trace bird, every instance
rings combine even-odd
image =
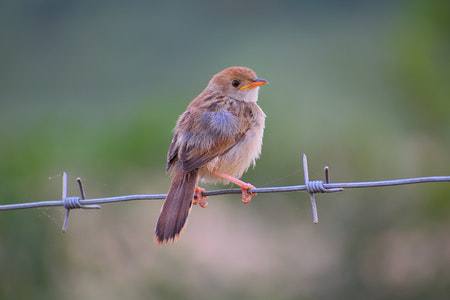
[[[191,101],[184,113],[180,115],[173,131],[173,136],[168,150],[166,168],[171,178],[170,188],[163,204],[155,229],[155,239],[158,244],[163,244],[175,241],[179,236],[185,225],[192,206],[197,204],[204,209],[208,205],[207,198],[204,194],[205,190],[199,186],[199,182],[206,183],[220,183],[227,184],[232,183],[240,187],[242,194],[242,202],[247,205],[256,194],[251,191],[256,187],[240,179],[250,166],[255,164],[256,160],[260,157],[264,132],[266,115],[257,103],[260,88],[269,82],[265,79],[259,78],[253,70],[247,67],[233,66],[224,69],[213,76],[203,91]]]

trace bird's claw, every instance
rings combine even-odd
[[[198,205],[203,208],[206,208],[208,204],[207,200],[207,196],[204,196],[203,194],[206,190],[202,188],[197,186],[194,191],[193,205]]]
[[[242,202],[245,204],[249,204],[253,198],[255,195],[256,197],[256,193],[249,191],[255,188],[256,187],[251,184],[247,183],[245,185],[241,186],[242,196]]]

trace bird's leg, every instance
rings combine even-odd
[[[241,180],[230,175],[224,173],[214,172],[214,175],[229,181],[235,184],[241,188],[242,192],[242,201],[245,205],[246,204],[250,203],[253,197],[256,196],[256,193],[250,191],[250,190],[255,188],[256,187],[249,183],[247,183]]]
[[[203,195],[203,192],[207,191],[205,189],[198,186],[196,186],[194,192],[193,205],[198,205],[203,208],[206,208],[208,204],[207,200],[207,196]]]

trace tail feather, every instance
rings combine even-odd
[[[195,170],[187,173],[183,172],[177,172],[173,178],[168,194],[164,203],[157,223],[155,232],[156,236],[156,241],[159,243],[163,243],[172,241],[179,235],[186,223],[190,210],[197,180],[197,172],[199,171]]]

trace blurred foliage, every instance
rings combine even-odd
[[[332,180],[339,181],[450,174],[450,118],[449,61],[450,39],[449,1],[268,1],[184,2],[58,1],[0,1],[0,158],[0,203],[6,203],[59,198],[61,171],[84,178],[89,196],[165,192],[169,180],[164,172],[165,154],[176,119],[188,102],[203,88],[212,74],[229,65],[248,65],[272,83],[261,91],[260,104],[268,115],[262,158],[244,177],[258,186],[294,184],[302,181],[298,154],[309,153],[312,177],[321,177],[320,165],[330,164]],[[152,228],[161,203],[106,206],[99,212],[75,211],[68,235],[59,234],[63,210],[46,209],[0,213],[0,299],[148,299],[230,299],[344,299],[361,298],[386,299],[447,299],[450,286],[449,228],[450,190],[445,184],[344,192],[320,197],[321,224],[310,225],[307,198],[304,194],[259,195],[251,205],[243,208],[234,196],[211,200],[207,210],[195,209],[182,239],[172,247],[159,248],[152,243]]]
[[[413,5],[412,14],[407,17],[412,20],[402,26],[397,43],[399,72],[398,79],[409,105],[405,107],[417,122],[418,129],[429,129],[431,133],[435,130],[448,132],[450,126],[449,122],[450,108],[449,102],[450,88],[448,81],[450,77],[450,40],[449,36],[450,20],[450,3],[446,1],[433,1],[429,2],[423,1]],[[426,100],[428,104],[425,110],[423,104]]]

